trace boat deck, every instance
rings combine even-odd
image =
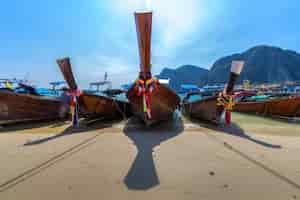
[[[75,130],[71,130],[69,122],[47,122],[31,124],[21,124],[8,127],[0,128],[0,199],[42,199],[70,199],[74,200],[81,199],[247,199],[300,199],[300,124],[297,118],[292,122],[233,113],[233,126],[216,128],[212,126],[183,118],[178,118],[173,122],[162,124],[153,128],[144,127],[134,119],[126,121],[112,123],[107,122],[84,125]]]

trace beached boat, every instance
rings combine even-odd
[[[251,95],[243,95],[243,93],[239,94],[236,95],[241,97],[237,97],[237,102],[233,110],[237,112],[257,114],[268,116],[273,116],[294,117],[300,117],[300,97],[291,96],[289,97],[274,97],[266,95],[261,96]]]
[[[136,12],[135,17],[139,49],[140,63],[140,73],[138,79],[128,91],[127,96],[131,104],[134,114],[144,121],[148,125],[162,121],[172,119],[173,114],[180,102],[180,99],[176,93],[167,86],[159,83],[159,81],[152,77],[151,70],[151,42],[152,20],[152,12]]]
[[[5,87],[0,88],[0,124],[5,124],[18,122],[38,120],[44,120],[57,119],[66,117],[68,113],[69,103],[69,99],[63,97],[57,98],[39,95],[35,88],[24,84],[19,83],[17,88],[11,88],[10,84],[8,79]]]
[[[87,92],[80,92],[75,80],[71,67],[70,58],[64,58],[62,59],[58,59],[57,62],[64,77],[71,91],[70,94],[72,97],[76,96],[78,100],[78,104],[79,114],[80,115],[87,118],[98,118],[113,119],[117,119],[129,116],[131,112],[130,105],[126,100],[122,101],[117,99],[102,95],[95,94],[91,94]]]
[[[218,124],[221,122],[221,117],[225,109],[225,105],[220,105],[220,98],[223,99],[228,97],[223,97],[218,95],[208,96],[204,95],[200,93],[190,93],[183,99],[182,104],[182,110],[183,114],[188,116],[192,118],[196,118]],[[227,98],[231,98],[235,83],[241,72],[245,62],[239,61],[233,61],[232,64],[229,82],[228,83],[225,89],[225,93],[230,96]],[[231,108],[227,108],[226,114],[226,118],[227,123],[230,123],[230,112]],[[191,98],[197,94],[198,98]],[[233,105],[226,105],[230,107]]]

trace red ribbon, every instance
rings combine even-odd
[[[231,123],[231,110],[226,110],[225,113],[226,111],[225,116],[225,121],[227,125],[230,125]]]
[[[137,96],[143,96],[143,98],[145,98],[147,110],[147,115],[150,120],[151,116],[151,97],[154,90],[156,89],[157,85],[157,80],[152,78],[146,81],[140,79],[136,81],[136,83],[135,88],[137,92]]]
[[[77,101],[77,97],[78,97],[82,94],[80,90],[78,89],[67,93],[68,96],[71,96],[71,100],[70,104],[72,115],[72,123],[73,127],[77,127],[78,125],[78,112]]]
[[[76,98],[82,95],[81,91],[78,89],[67,93],[68,96],[71,96],[71,100],[70,105],[71,107],[75,107],[76,103]]]

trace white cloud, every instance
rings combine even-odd
[[[153,58],[159,57],[170,58],[167,60],[174,60],[177,55],[176,53],[181,50],[196,42],[199,42],[200,38],[210,30],[209,27],[217,21],[222,7],[226,7],[219,0],[212,0],[208,1],[204,0],[151,0],[151,8],[153,11],[153,28],[152,51]],[[107,4],[109,12],[116,18],[121,18],[121,23],[126,24],[126,31],[122,30],[117,34],[125,34],[131,33],[130,38],[135,37],[135,31],[133,13],[138,10],[143,10],[146,6],[146,0],[110,0]],[[135,45],[136,40],[126,41]],[[153,60],[152,63],[157,63],[162,62],[159,60]],[[169,63],[172,65],[176,65],[176,63]]]
[[[127,60],[121,57],[113,57],[102,55],[101,56],[97,55],[88,55],[90,56],[85,56],[74,58],[73,66],[77,79],[79,83],[82,87],[87,87],[89,82],[102,81],[104,78],[105,71],[108,73],[108,79],[113,82],[113,87],[118,87],[123,84],[134,81],[137,77],[138,73],[138,65],[135,63],[131,63]]]
[[[138,52],[133,13],[139,10],[144,10],[146,7],[146,0],[107,0],[104,4],[101,0],[102,8],[106,9],[107,17],[102,27],[101,38],[98,50],[88,55],[81,55],[74,59],[78,65],[79,81],[86,84],[93,81],[102,80],[105,72],[108,72],[109,76],[113,82],[115,86],[132,81],[138,76],[139,66]],[[194,36],[198,36],[203,29],[200,28],[209,22],[209,13],[216,8],[215,0],[211,0],[209,3],[204,0],[152,0],[151,5],[153,12],[153,27],[152,54],[153,74],[158,74],[163,67],[174,67],[182,62],[183,58],[178,59],[176,54],[200,39]],[[188,60],[186,63],[190,63]]]
[[[154,17],[154,27],[156,24],[158,31],[160,44],[164,47],[170,50],[171,49],[176,47],[181,44],[184,39],[197,30],[200,25],[204,15],[203,9],[201,9],[201,0],[179,0],[175,1],[171,0],[158,1],[153,1]]]
[[[205,9],[206,8],[205,4],[203,0],[152,0],[151,5],[153,12],[153,30],[156,35],[154,35],[157,42],[158,49],[163,48],[167,50],[171,50],[176,47],[183,44],[181,43],[190,41],[185,39],[197,30],[203,21],[204,22],[208,14]],[[134,20],[132,14],[134,11],[141,10],[145,9],[147,0],[110,0],[109,7],[114,15],[120,15],[128,20]]]

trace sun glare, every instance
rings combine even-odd
[[[151,0],[145,0],[146,2],[146,9],[149,10],[151,9]]]

